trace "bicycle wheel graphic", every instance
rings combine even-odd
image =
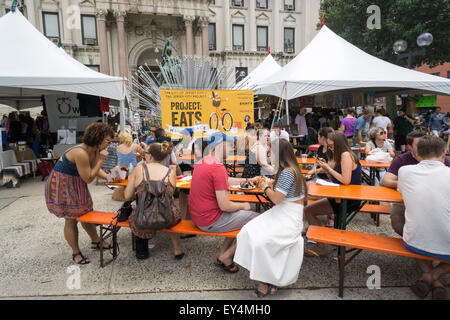
[[[216,130],[217,129],[219,124],[219,120],[218,116],[214,111],[210,116],[209,123],[210,129]]]
[[[228,112],[224,114],[222,120],[222,126],[225,131],[230,131],[233,125],[233,118],[231,114],[231,113]]]

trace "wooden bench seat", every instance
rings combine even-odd
[[[115,218],[118,214],[113,212],[91,211],[76,219],[77,221],[85,223],[100,225],[100,235],[101,241],[104,241],[106,237],[103,231],[104,229],[111,232],[113,249],[113,261],[117,256],[117,233],[120,228],[129,228],[130,226],[128,221],[116,223]],[[222,233],[213,233],[205,232],[196,227],[194,223],[190,220],[181,220],[180,223],[169,229],[163,229],[158,231],[185,234],[191,234],[208,236],[212,236],[232,238],[236,238],[236,237],[240,230]],[[100,263],[101,267],[104,267],[103,254],[104,249],[100,245]]]
[[[360,212],[375,214],[390,214],[391,205],[387,205],[367,204],[366,204],[360,209]],[[317,200],[308,200],[308,204],[314,203]]]
[[[358,254],[363,250],[367,250],[377,252],[390,254],[412,258],[419,259],[439,261],[446,262],[439,259],[429,257],[418,254],[411,251],[405,247],[401,238],[394,238],[386,236],[370,234],[359,232],[342,230],[316,226],[309,226],[307,233],[307,238],[312,241],[339,246],[340,248],[340,258],[339,267],[340,271],[339,288],[339,296],[343,298],[344,282],[344,271],[345,265],[349,262]],[[353,256],[346,260],[345,256],[346,252],[345,247],[353,248],[358,250]]]
[[[229,200],[235,202],[245,202],[258,204],[261,202],[257,199],[259,198],[255,195],[245,194],[229,194]],[[267,204],[272,204],[268,200],[262,197],[260,197],[262,203]]]

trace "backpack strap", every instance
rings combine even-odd
[[[148,170],[146,163],[143,163],[142,165],[144,168],[145,175],[144,178],[145,181],[149,181],[150,179],[149,173]]]
[[[172,170],[170,167],[167,173],[163,179],[160,181],[165,181],[166,179],[170,174]]]

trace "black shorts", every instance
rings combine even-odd
[[[404,135],[397,135],[395,138],[395,142],[396,146],[398,146],[407,145],[406,138],[406,136]]]

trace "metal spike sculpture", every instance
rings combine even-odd
[[[161,112],[160,89],[230,89],[234,82],[233,75],[234,77],[234,67],[223,66],[218,66],[216,60],[208,57],[202,57],[184,56],[183,61],[178,57],[171,57],[172,49],[170,45],[173,37],[167,37],[161,57],[161,61],[155,60],[161,72],[157,76],[152,72],[147,64],[140,66],[135,74],[129,82],[129,93],[133,96],[139,99],[139,105],[151,110],[157,120],[161,120]]]

